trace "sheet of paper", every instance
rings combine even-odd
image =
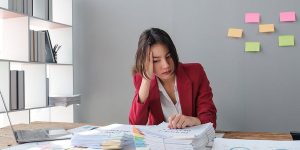
[[[260,43],[258,42],[246,42],[245,45],[245,51],[248,52],[259,52],[260,50]]]
[[[243,30],[242,29],[234,28],[229,28],[228,33],[229,34],[226,36],[231,37],[241,38],[242,36]]]
[[[4,149],[5,150],[37,150],[63,150],[68,149],[72,147],[71,144],[71,140],[59,140],[55,141],[39,142],[32,143],[28,143],[22,144],[8,148]]]
[[[73,133],[77,133],[85,131],[92,130],[98,128],[98,126],[87,125],[83,125],[85,126],[82,126],[75,128],[67,130],[68,132]]]
[[[177,138],[194,138],[196,133],[199,134],[201,134],[205,132],[209,128],[211,124],[207,123],[199,126],[195,126],[183,129],[171,129],[167,127],[168,125],[168,123],[164,122],[159,125],[155,126],[152,127],[152,128],[140,126],[139,129],[143,132],[152,134],[157,136],[161,136],[161,138],[170,138],[168,137]]]
[[[280,12],[280,21],[283,22],[291,22],[296,21],[296,15],[295,11],[291,11],[287,12]]]
[[[300,141],[282,141],[262,140],[250,140],[234,139],[216,138],[213,145],[212,150],[299,150],[300,148]]]
[[[275,30],[274,24],[260,24],[259,27],[259,32],[265,33],[266,32],[274,32]]]
[[[294,46],[295,45],[294,40],[294,35],[282,35],[278,37],[279,46]]]
[[[245,23],[259,23],[260,21],[260,14],[258,13],[246,13],[245,16]]]

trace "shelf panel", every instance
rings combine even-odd
[[[26,15],[10,11],[3,8],[0,8],[0,18],[3,19],[14,18],[21,17],[25,17]]]
[[[10,77],[9,66],[9,62],[1,61],[0,62],[0,89],[3,96],[4,101],[5,101],[8,111],[9,110],[10,102]],[[4,106],[2,100],[0,100],[0,112],[3,111],[3,112],[5,111]]]
[[[0,59],[12,60],[27,61],[29,60],[29,40],[28,19],[27,15],[22,17],[7,19],[0,19]]]
[[[14,60],[0,59],[0,61],[7,62],[12,62],[21,63],[36,64],[40,64],[55,65],[74,65],[70,63],[52,63],[38,62],[23,61]]]
[[[28,124],[29,122],[29,111],[27,110],[23,111],[13,112],[9,112],[9,114],[12,124]],[[0,114],[0,127],[10,126],[9,125],[8,119],[5,113]]]
[[[72,0],[52,0],[52,16],[53,21],[62,23],[70,25],[72,25]]]
[[[61,28],[69,28],[72,26],[63,24],[60,23],[54,22],[49,21],[34,17],[30,17],[30,29],[33,30],[37,31],[42,30],[58,29]]]
[[[70,123],[74,122],[73,107],[73,105],[71,105],[66,107],[60,106],[54,107],[50,107],[50,121],[55,122],[72,122]]]
[[[71,65],[47,65],[47,76],[49,79],[49,96],[60,96],[73,95],[73,66]]]
[[[73,52],[72,43],[72,28],[60,28],[62,29],[49,30],[50,38],[51,38],[52,46],[54,47],[55,44],[61,45],[61,47],[58,52],[57,55],[57,62],[60,64],[72,64],[73,62],[72,57],[73,55],[72,50]]]
[[[44,64],[39,64],[21,63],[17,63],[11,62],[10,65],[10,69],[13,70],[24,70],[25,76],[25,80],[24,78],[25,84],[25,109],[27,109],[39,107],[45,107],[46,105],[46,65]]]

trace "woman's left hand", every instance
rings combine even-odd
[[[168,118],[169,123],[168,127],[172,129],[179,129],[193,126],[198,125],[202,124],[201,123],[201,121],[196,117],[187,116],[180,114],[175,114],[177,115],[173,115]]]

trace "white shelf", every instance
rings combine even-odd
[[[51,38],[52,46],[53,46],[56,44],[61,45],[61,47],[59,51],[58,50],[57,58],[57,62],[61,64],[73,64],[73,62],[72,55],[73,57],[72,50],[73,52],[72,43],[72,28],[59,28],[61,29],[57,29],[49,30],[49,33]]]
[[[46,65],[44,64],[39,64],[21,63],[17,63],[11,62],[10,69],[13,70],[24,70],[25,74],[25,80],[24,78],[25,84],[25,109],[28,109],[38,107],[46,107]]]
[[[9,112],[9,115],[11,119],[12,124],[28,124],[29,122],[29,110],[25,110],[23,111],[13,112]],[[8,119],[6,115],[6,114],[2,113],[1,115],[0,113],[0,127],[10,126],[9,125]]]
[[[64,96],[73,95],[73,66],[69,65],[52,65],[48,64],[47,67],[47,76],[49,79],[49,96]]]
[[[10,11],[5,8],[1,8],[0,6],[0,19],[8,19],[22,17],[28,16],[26,15]]]
[[[42,30],[49,30],[53,29],[66,28],[71,28],[72,26],[60,23],[48,21],[49,20],[45,20],[38,18],[34,17],[30,17],[30,29],[33,30],[37,31]]]
[[[51,21],[57,22],[64,23],[62,24],[72,25],[72,0],[52,0],[52,9],[53,20]]]
[[[13,60],[28,61],[29,59],[29,37],[28,22],[28,18],[27,16],[20,17],[5,19],[0,19],[0,59]]]
[[[55,106],[57,107],[53,107],[37,109],[30,110],[30,120],[31,122],[38,121],[55,122],[74,122],[73,111],[73,106],[64,107],[60,106]]]
[[[73,106],[63,107],[59,106],[51,107],[47,106],[47,76],[49,79],[49,96],[62,95],[73,95],[73,71],[72,24],[72,0],[52,0],[52,16],[51,21],[27,15],[8,10],[8,0],[0,1],[0,84],[0,89],[6,102],[8,109],[10,108],[10,70],[20,70],[24,71],[24,80],[25,104],[25,108],[20,110],[8,110],[14,123],[28,123],[31,121],[62,121],[73,122]],[[48,30],[52,45],[62,45],[57,55],[57,63],[34,62],[30,62],[30,30],[40,31],[41,30]],[[0,106],[0,127],[8,122],[3,121],[6,117],[4,112],[3,103]],[[38,9],[36,12],[40,11],[42,16],[44,8],[36,6],[43,2],[36,0],[37,4],[33,9]]]
[[[9,62],[4,61],[0,61],[0,89],[3,96],[3,98],[9,110],[10,102],[10,77],[9,66]],[[4,106],[2,103],[2,100],[0,100],[0,112],[4,112],[5,111]]]

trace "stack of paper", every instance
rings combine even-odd
[[[80,104],[80,101],[81,97],[78,93],[77,95],[69,96],[55,96],[49,97],[49,106],[68,106],[74,104]]]
[[[132,131],[134,138],[134,142],[136,150],[150,150],[150,147],[146,145],[145,140],[145,135],[137,128],[135,127],[137,126],[132,126]]]
[[[215,132],[212,123],[209,123],[197,126],[190,127],[183,129],[170,129],[167,127],[168,123],[162,123],[161,125],[149,127],[145,126],[138,126],[136,127],[144,133],[146,144],[150,145],[150,149],[163,149],[170,150],[183,149],[188,150],[201,149],[205,149],[205,147],[209,142],[213,140],[215,136]]]
[[[283,141],[265,140],[254,140],[234,139],[230,139],[220,138],[216,138],[213,145],[212,150],[299,150],[300,148],[300,141]]]
[[[78,133],[74,135],[71,141],[73,146],[82,147],[96,148],[107,149],[120,149],[155,150],[184,150],[205,149],[205,146],[215,138],[215,132],[212,123],[209,123],[197,126],[190,127],[183,129],[168,129],[168,123],[162,123],[159,125],[148,126],[142,125],[135,125],[113,124],[108,126],[100,127],[96,129],[90,131]]]
[[[123,132],[117,132],[113,130],[105,130],[98,129],[94,130],[77,133],[71,138],[71,142],[72,146],[79,147],[93,148],[102,149],[121,149],[125,148],[129,145],[132,145],[133,141],[132,135],[127,134]]]

